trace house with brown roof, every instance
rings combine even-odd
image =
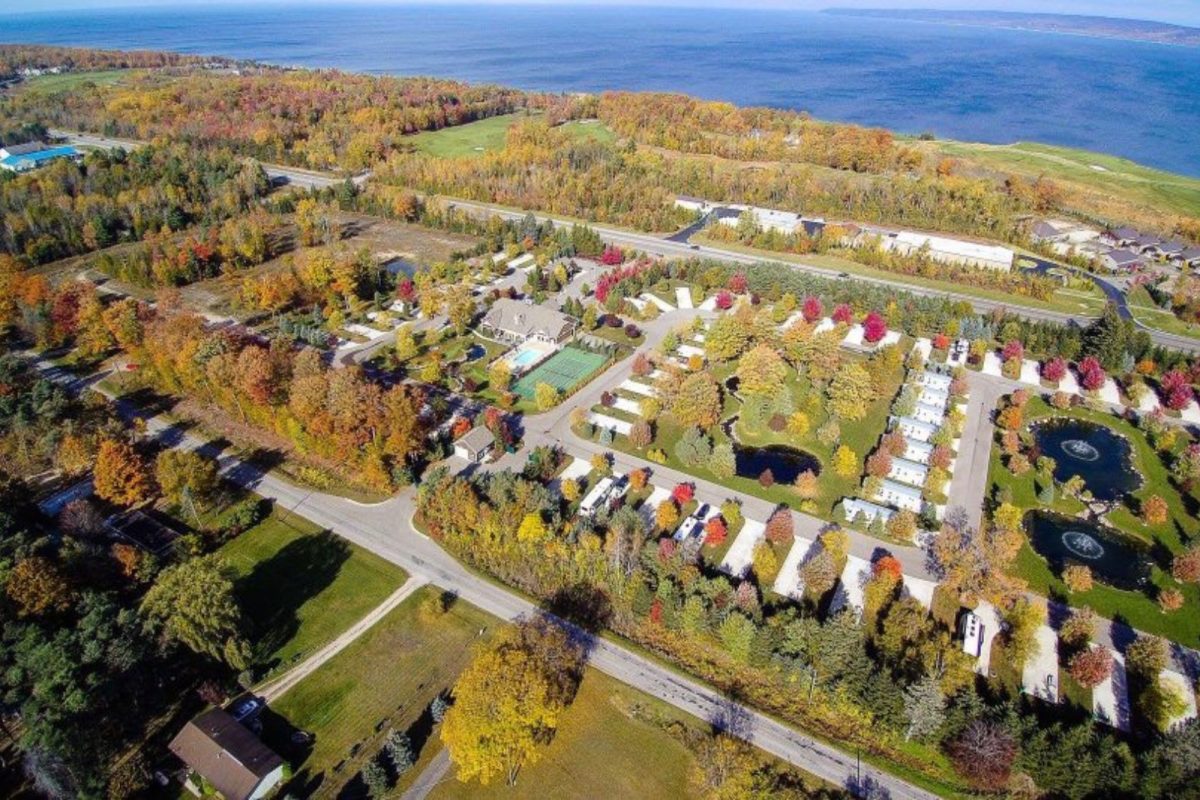
[[[169,744],[169,749],[226,800],[257,800],[264,797],[281,782],[284,772],[284,760],[260,741],[256,735],[223,710],[215,708],[205,712],[188,723]]]

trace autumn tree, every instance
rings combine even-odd
[[[241,670],[249,666],[250,648],[244,636],[245,623],[226,565],[219,556],[213,554],[191,559],[163,571],[143,599],[140,609],[150,628],[160,633],[164,640],[182,643],[195,652],[225,663],[234,669]]]
[[[1194,545],[1185,552],[1175,555],[1172,561],[1172,575],[1176,581],[1191,583],[1200,583],[1200,545]]]
[[[738,391],[748,396],[772,396],[780,391],[788,369],[783,360],[775,349],[765,344],[760,344],[747,352],[739,359],[736,374],[739,380]]]
[[[845,445],[840,445],[834,453],[833,458],[833,469],[836,474],[844,478],[849,478],[855,476],[858,471],[858,463],[857,456],[852,449]]]
[[[659,530],[665,533],[673,531],[679,522],[679,509],[674,500],[668,498],[660,503],[655,511],[655,518],[656,524]]]
[[[453,686],[454,701],[441,724],[441,736],[461,781],[477,780],[485,786],[501,776],[512,787],[522,766],[535,763],[541,758],[541,749],[557,727],[580,679],[583,662],[582,650],[565,629],[544,620],[532,620],[500,633],[492,643],[479,649]]]
[[[785,547],[790,545],[794,540],[794,521],[790,509],[780,507],[776,510],[767,521],[765,532],[766,539],[775,545]]]
[[[535,387],[535,405],[538,411],[542,412],[547,411],[557,405],[560,399],[560,393],[553,385],[543,382],[539,382]]]
[[[72,603],[73,591],[65,576],[56,564],[43,556],[33,555],[18,561],[9,574],[4,588],[7,595],[16,606],[20,616],[37,616],[65,611]]]
[[[997,723],[983,720],[977,720],[967,725],[949,745],[948,750],[956,769],[977,788],[987,791],[1000,791],[1007,785],[1019,751],[1017,742],[1010,733]]]
[[[98,449],[93,475],[95,491],[98,496],[120,506],[132,506],[149,499],[153,492],[153,481],[144,460],[130,444],[116,439],[103,439]]]
[[[1083,650],[1072,657],[1068,665],[1068,670],[1071,676],[1078,684],[1086,689],[1092,689],[1107,679],[1111,673],[1113,661],[1110,651],[1106,647],[1098,646]]]
[[[706,372],[697,372],[686,377],[681,383],[669,404],[669,411],[681,426],[707,429],[719,420],[721,408],[720,390],[715,380]]]
[[[159,453],[155,462],[155,478],[165,498],[171,503],[180,504],[187,498],[202,507],[206,506],[216,492],[218,484],[217,462],[194,451],[166,450]]]
[[[831,412],[841,420],[851,422],[860,420],[865,416],[867,408],[874,398],[874,383],[870,374],[861,363],[851,362],[837,372],[829,388],[829,402]]]

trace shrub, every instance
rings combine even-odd
[[[1161,610],[1165,613],[1169,613],[1177,611],[1183,607],[1184,603],[1184,596],[1180,590],[1173,588],[1166,588],[1159,593],[1158,600]]]
[[[788,427],[788,418],[782,414],[776,413],[769,418],[768,425],[770,430],[777,433],[782,432]]]
[[[774,485],[775,481],[772,469],[768,468],[762,471],[758,477],[758,481],[763,488],[768,488]]]
[[[1099,646],[1081,651],[1072,657],[1068,666],[1068,672],[1075,681],[1085,688],[1090,689],[1095,687],[1110,677],[1113,661],[1111,654],[1107,647]]]
[[[1187,583],[1200,583],[1200,545],[1195,545],[1186,551],[1173,557],[1171,573],[1175,580]]]
[[[1145,524],[1153,526],[1165,523],[1168,519],[1169,511],[1166,501],[1160,495],[1151,495],[1142,503],[1142,518]]]
[[[1069,591],[1073,593],[1080,593],[1090,591],[1093,587],[1093,576],[1090,568],[1084,565],[1069,565],[1063,570],[1062,577]]]
[[[1058,391],[1053,394],[1050,399],[1050,403],[1056,410],[1067,410],[1073,405],[1073,397],[1069,393]]]

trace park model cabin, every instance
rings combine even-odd
[[[845,519],[849,522],[869,525],[878,519],[885,524],[895,512],[891,509],[859,498],[844,498],[842,506]]]
[[[168,746],[171,751],[227,800],[257,800],[267,795],[282,780],[284,763],[281,757],[264,745],[252,732],[223,710],[215,708],[205,712],[187,724]],[[190,776],[187,784],[192,789]]]
[[[888,479],[883,481],[875,498],[879,502],[904,510],[920,513],[923,507],[923,502],[921,489]]]
[[[928,475],[928,468],[922,464],[901,458],[894,458],[888,475],[889,479],[914,486],[923,486]]]

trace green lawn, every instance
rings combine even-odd
[[[858,458],[858,469],[853,476],[846,478],[836,475],[829,465],[837,445],[827,446],[817,438],[817,431],[829,416],[822,399],[805,406],[801,398],[816,395],[808,381],[789,370],[784,386],[792,394],[797,410],[804,410],[810,417],[809,433],[798,437],[786,431],[774,433],[764,424],[749,424],[740,419],[734,431],[743,444],[755,446],[782,444],[803,450],[815,456],[822,464],[818,484],[820,493],[816,500],[816,515],[833,520],[833,508],[844,496],[856,494],[866,458],[886,429],[890,404],[902,381],[903,367],[882,380],[882,390],[874,401],[868,405],[865,417],[860,421],[841,424],[841,443],[852,449]],[[728,479],[718,478],[705,467],[687,467],[680,462],[673,451],[684,431],[669,415],[663,414],[656,423],[654,442],[644,451],[636,450],[624,436],[616,436],[612,446],[616,449],[642,457],[651,449],[660,448],[666,452],[667,466],[763,499],[796,507],[800,500],[793,487],[781,484],[765,487],[754,477],[735,476]],[[722,421],[741,415],[741,403],[726,391]],[[735,371],[733,364],[718,364],[710,370],[721,384]],[[719,424],[708,432],[716,445],[731,441]],[[843,358],[850,360],[864,357],[843,352]],[[615,410],[605,409],[603,413],[620,416]]]
[[[365,788],[356,777],[364,764],[380,750],[390,729],[408,731],[424,762],[438,746],[436,739],[428,740],[428,727],[416,724],[435,695],[448,690],[469,659],[480,630],[486,628],[485,639],[496,628],[497,620],[460,600],[441,615],[426,610],[425,602],[440,590],[428,586],[412,596],[371,629],[274,703],[264,725],[264,740],[290,761],[295,776],[285,790],[299,797],[365,797]],[[307,752],[290,743],[290,733],[295,728],[313,734],[315,740]],[[416,768],[404,776],[396,794],[418,774]]]
[[[133,70],[102,70],[100,71],[68,72],[56,75],[51,74],[34,77],[24,82],[21,87],[23,91],[50,94],[76,90],[89,82],[99,86],[115,84],[138,72]]]
[[[276,513],[223,546],[219,552],[237,575],[235,587],[247,617],[252,621],[256,661],[260,671],[275,675],[311,654],[373,609],[404,582],[407,576],[401,569],[296,515]]]
[[[407,141],[421,151],[440,158],[452,158],[468,156],[479,156],[487,152],[499,150],[505,146],[508,129],[521,120],[537,118],[541,112],[516,112],[439,130],[422,132],[409,137]],[[558,129],[577,139],[588,139],[603,142],[611,142],[616,135],[601,122],[592,120],[564,122]]]
[[[1127,297],[1129,308],[1137,321],[1149,327],[1169,333],[1197,338],[1200,338],[1200,325],[1191,324],[1177,317],[1172,311],[1162,308],[1155,304],[1144,287],[1138,286],[1128,293]]]
[[[1127,159],[1077,149],[1024,142],[1008,145],[993,145],[940,140],[936,146],[943,154],[970,159],[991,167],[1019,173],[1034,178],[1041,176],[1069,182],[1109,195],[1122,197],[1145,206],[1176,214],[1200,215],[1200,180],[1144,166]]]
[[[1157,526],[1148,526],[1126,508],[1119,508],[1108,516],[1108,521],[1120,532],[1150,545],[1155,562],[1152,572],[1151,593],[1118,590],[1097,581],[1091,591],[1070,595],[1061,579],[1025,540],[1014,562],[1014,572],[1028,583],[1030,589],[1039,593],[1064,598],[1073,605],[1087,605],[1106,618],[1123,617],[1134,627],[1192,646],[1200,644],[1200,588],[1176,583],[1169,574],[1171,556],[1200,535],[1200,521],[1188,510],[1195,507],[1195,498],[1182,496],[1170,479],[1170,470],[1137,428],[1111,414],[1083,409],[1071,409],[1069,416],[1108,426],[1128,439],[1132,444],[1134,465],[1143,476],[1143,485],[1132,494],[1139,501],[1156,494],[1166,500],[1170,512],[1168,522]],[[994,447],[991,458],[989,480],[993,488],[1006,487],[1011,490],[1014,504],[1024,509],[1040,508],[1036,495],[1034,470],[1016,478],[1002,464],[998,447]],[[1160,588],[1179,588],[1185,596],[1185,607],[1176,612],[1164,614],[1152,594]],[[1039,397],[1028,402],[1025,418],[1030,421],[1064,413],[1052,409]],[[1078,514],[1084,508],[1079,501],[1062,497],[1059,491],[1051,510],[1070,515]]]

